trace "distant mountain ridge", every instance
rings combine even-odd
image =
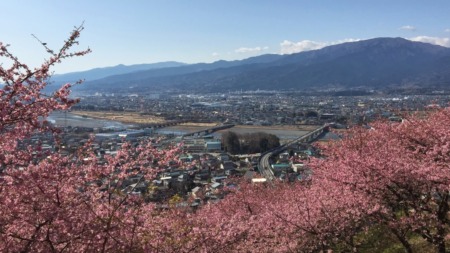
[[[73,82],[81,79],[85,79],[87,81],[91,81],[103,78],[114,75],[118,75],[136,72],[145,70],[166,68],[183,66],[188,64],[174,61],[168,61],[166,62],[143,64],[126,65],[120,64],[115,66],[99,68],[95,68],[90,70],[75,72],[64,74],[57,74],[52,76],[52,81],[59,82],[63,81],[68,82]]]
[[[132,73],[118,74],[88,82],[78,87],[80,91],[92,91],[109,92],[130,91],[137,92],[173,90],[195,92],[210,92],[265,89],[274,90],[278,89],[289,90],[351,89],[360,87],[376,89],[410,87],[427,88],[431,87],[442,88],[450,88],[450,48],[419,42],[415,42],[400,38],[376,38],[362,41],[350,42],[326,47],[321,49],[287,55],[280,55],[272,54],[259,56],[237,61],[219,61],[212,63],[203,63],[177,66],[137,71]]]

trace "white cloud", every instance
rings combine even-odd
[[[265,50],[267,50],[270,48],[266,46],[264,47],[259,47],[259,46],[257,47],[250,48],[246,47],[241,47],[235,50],[236,53],[254,53],[261,52]]]
[[[448,28],[444,30],[446,32],[450,32],[450,28]]]
[[[409,38],[409,40],[414,41],[416,41],[428,43],[442,46],[446,47],[450,47],[450,38],[428,37],[430,36],[416,36],[418,37]]]
[[[307,40],[300,41],[298,42],[294,42],[286,40],[284,40],[284,41],[280,43],[281,49],[281,54],[288,54],[300,52],[304,51],[308,51],[322,48],[326,46],[326,42],[319,42]]]
[[[411,31],[415,31],[416,29],[416,27],[410,25],[406,25],[399,28],[401,30]]]
[[[332,42],[322,42],[307,40],[305,40],[297,42],[293,42],[288,40],[284,40],[284,41],[280,43],[281,50],[280,51],[281,54],[289,54],[313,50],[320,49],[327,46],[345,43],[346,42],[352,42],[359,41],[359,39],[343,39],[345,40],[341,40]]]
[[[214,57],[218,57],[219,55],[219,53],[215,52],[214,51],[211,55]]]

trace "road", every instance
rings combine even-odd
[[[282,152],[288,148],[290,146],[296,143],[303,142],[310,142],[314,140],[328,128],[328,124],[325,125],[320,127],[292,141],[274,149],[268,151],[264,153],[260,156],[258,165],[258,169],[261,175],[265,177],[267,181],[271,181],[276,178],[275,177],[273,172],[271,168],[269,160],[271,156],[276,155]]]

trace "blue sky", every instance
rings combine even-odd
[[[241,59],[268,53],[290,53],[320,48],[328,45],[350,41],[380,37],[400,37],[437,44],[450,47],[450,1],[446,0],[419,1],[415,0],[328,0],[295,1],[285,0],[226,0],[222,1],[208,0],[75,0],[71,1],[55,0],[10,0],[2,2],[2,15],[3,23],[0,27],[0,42],[11,44],[10,50],[25,62],[32,66],[37,66],[46,56],[45,51],[31,35],[33,34],[56,50],[67,37],[73,27],[79,25],[84,21],[85,28],[80,40],[80,49],[89,47],[94,51],[90,55],[64,62],[55,69],[56,73],[62,73],[121,64],[129,65],[174,60],[188,63],[211,62],[222,59],[229,60]]]

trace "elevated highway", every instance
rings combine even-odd
[[[294,144],[299,143],[311,142],[318,138],[321,134],[328,130],[329,126],[328,124],[320,127],[292,141],[273,149],[261,154],[258,165],[258,169],[263,176],[268,180],[266,181],[272,181],[275,177],[273,172],[271,168],[269,160],[271,156],[276,155],[286,150],[290,146]]]

